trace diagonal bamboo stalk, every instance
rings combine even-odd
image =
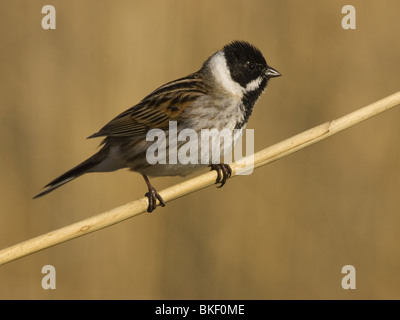
[[[67,241],[118,223],[127,219],[146,212],[149,200],[145,197],[86,219],[28,240],[4,249],[0,251],[0,265],[10,262],[36,252]],[[272,162],[306,147],[321,140],[325,139],[339,132],[396,106],[400,105],[400,91],[335,120],[330,121],[308,130],[260,151],[254,154],[254,169]],[[217,174],[214,170],[170,187],[159,192],[165,202],[168,202],[209,186],[214,184]],[[232,177],[238,174],[244,168],[243,161],[232,163]]]

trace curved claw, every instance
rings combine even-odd
[[[160,206],[164,207],[165,205],[165,203],[162,197],[150,183],[150,182],[146,175],[143,175],[144,178],[148,187],[148,192],[144,195],[148,198],[149,202],[147,210],[147,212],[151,213],[157,206],[157,200],[159,200],[160,204]]]
[[[225,164],[212,164],[211,166],[210,164],[211,170],[217,171],[217,178],[215,183],[217,184],[220,183],[220,186],[217,187],[220,188],[225,185],[226,182],[229,177],[230,179],[232,172],[232,170],[229,165]],[[222,172],[222,176],[221,174]]]
[[[165,203],[163,199],[159,193],[155,190],[156,189],[152,187],[150,188],[149,189],[149,193],[148,191],[145,195],[149,200],[149,204],[147,210],[147,212],[151,213],[157,206],[156,201],[159,200],[160,204],[160,206],[164,207],[165,205]]]

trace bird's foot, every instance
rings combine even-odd
[[[230,179],[232,172],[232,170],[228,164],[224,164],[220,163],[221,164],[212,164],[210,165],[211,169],[217,171],[217,178],[215,183],[217,184],[220,183],[220,186],[217,187],[220,188],[225,185],[226,182],[229,177]]]

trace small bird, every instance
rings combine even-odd
[[[70,181],[86,173],[95,172],[109,172],[124,168],[140,173],[143,177],[149,190],[145,195],[149,201],[147,211],[152,212],[156,207],[158,199],[160,206],[165,206],[165,202],[150,182],[148,176],[184,176],[209,165],[212,170],[216,170],[218,175],[216,182],[222,187],[230,176],[232,171],[228,164],[219,163],[215,164],[211,158],[209,163],[185,164],[180,163],[150,164],[146,157],[146,151],[154,141],[147,141],[146,135],[150,129],[160,129],[165,131],[168,137],[170,121],[176,121],[178,133],[185,128],[190,128],[198,133],[203,129],[232,130],[245,128],[256,102],[266,87],[270,78],[282,76],[279,72],[268,65],[261,52],[254,46],[244,41],[233,41],[225,46],[206,60],[200,70],[185,77],[166,83],[148,95],[137,104],[117,116],[97,132],[87,138],[105,137],[101,144],[102,148],[95,154],[83,162],[47,184],[42,191],[33,198],[38,198],[52,191]],[[169,148],[167,143],[167,154]]]

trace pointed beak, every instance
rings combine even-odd
[[[268,67],[266,70],[266,76],[270,78],[277,77],[281,76],[281,73],[280,73],[275,69],[271,67]]]

